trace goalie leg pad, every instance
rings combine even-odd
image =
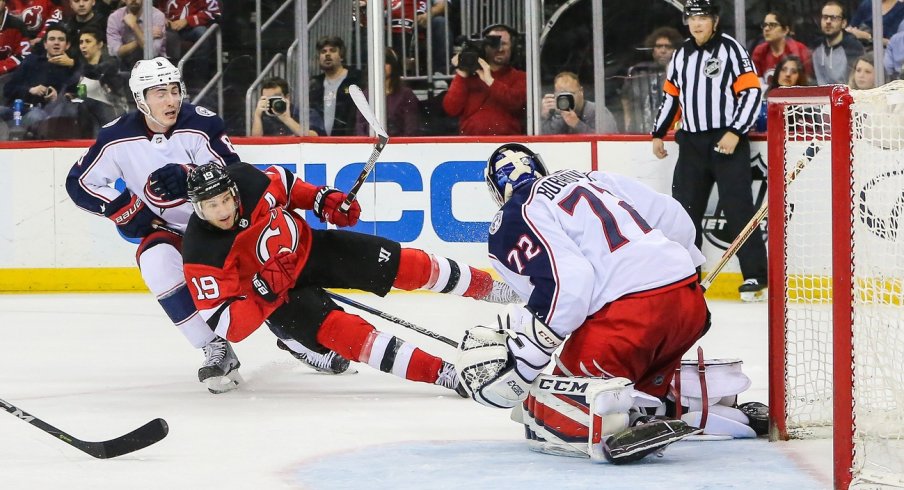
[[[689,424],[699,427],[702,421],[703,405],[706,404],[708,413],[703,431],[708,435],[723,435],[735,438],[749,438],[756,437],[756,431],[751,426],[751,421],[747,415],[736,407],[737,397],[751,386],[751,379],[742,372],[742,361],[738,359],[706,359],[704,363],[703,376],[705,380],[707,398],[703,399],[703,387],[701,383],[701,375],[697,360],[682,360],[680,370],[681,405],[687,408],[687,413],[680,418]]]
[[[634,403],[633,386],[629,380],[622,378],[602,379],[541,375],[534,382],[520,412],[519,420],[524,424],[529,447],[533,450],[549,454],[583,457],[589,457],[594,460],[603,460],[602,442],[605,438],[626,428],[629,420],[628,411]]]

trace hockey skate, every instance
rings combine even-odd
[[[761,302],[766,300],[767,285],[765,280],[760,280],[754,278],[746,279],[738,289],[742,302]]]
[[[485,297],[479,298],[483,301],[502,304],[522,303],[522,301],[516,292],[504,282],[494,280],[492,289]]]
[[[297,352],[285,344],[281,339],[277,339],[277,347],[288,352],[299,361],[317,371],[323,373],[336,375],[345,373],[350,374],[357,374],[356,370],[350,367],[350,361],[341,356],[334,351],[330,351],[324,354],[319,354],[306,348],[302,344],[298,344],[299,348],[306,352]]]
[[[456,371],[454,366],[450,363],[443,361],[439,371],[437,379],[434,383],[436,385],[445,387],[454,390],[457,394],[463,398],[470,398],[461,381],[460,377]]]
[[[651,454],[661,455],[668,445],[688,436],[700,433],[701,429],[690,426],[680,420],[666,420],[654,419],[646,423],[641,423],[617,433],[607,438],[603,445],[604,456],[610,463],[618,465],[638,461]]]
[[[238,371],[240,364],[229,342],[222,338],[217,337],[202,348],[206,358],[204,363],[198,372],[199,381],[205,384],[211,393],[216,394],[227,392],[237,388],[238,384],[244,382]]]

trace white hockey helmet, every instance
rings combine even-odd
[[[148,117],[152,117],[144,95],[147,89],[172,83],[178,83],[182,97],[186,96],[186,89],[179,70],[167,59],[163,57],[157,57],[150,60],[140,60],[136,62],[132,69],[129,81],[129,86],[138,109]]]

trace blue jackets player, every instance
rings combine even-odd
[[[209,110],[183,101],[186,92],[179,70],[166,59],[159,57],[151,60],[139,60],[132,69],[129,83],[138,111],[131,112],[105,125],[101,130],[96,141],[75,164],[67,177],[66,188],[73,202],[85,211],[111,219],[124,236],[141,239],[136,256],[143,279],[171,320],[194,347],[204,349],[205,361],[197,374],[211,392],[219,393],[236,387],[240,379],[237,370],[240,364],[229,344],[212,331],[196,310],[182,270],[181,237],[173,233],[157,229],[156,225],[183,232],[194,209],[187,198],[186,181],[188,168],[213,161],[225,165],[239,163],[240,159],[225,133],[222,119]],[[300,347],[296,356],[315,367],[318,354]],[[125,182],[126,189],[120,192],[110,185],[120,179]]]

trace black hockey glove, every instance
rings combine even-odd
[[[124,236],[131,238],[142,238],[151,233],[154,229],[152,225],[153,220],[158,217],[136,196],[132,195],[129,190],[125,190],[122,194],[106,205],[103,211],[105,216],[112,220]]]
[[[187,173],[194,165],[185,165],[174,163],[169,163],[162,167],[155,170],[149,175],[147,185],[147,190],[162,201],[172,201],[180,199],[187,199]]]

